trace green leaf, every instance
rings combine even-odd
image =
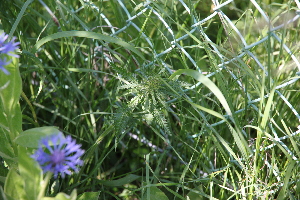
[[[274,98],[273,100],[274,96],[276,87],[273,87],[271,91],[270,92],[268,100],[264,110],[263,116],[261,122],[261,128],[264,130],[265,129],[269,118],[271,113],[271,108],[273,104]]]
[[[35,45],[32,51],[34,53],[44,44],[50,41],[61,38],[68,37],[78,37],[89,38],[99,40],[103,40],[106,42],[117,44],[133,52],[143,59],[144,60],[145,60],[144,56],[133,46],[128,43],[121,40],[120,39],[105,35],[93,32],[85,31],[62,31],[64,32],[59,32],[45,37],[38,41]]]
[[[5,161],[9,163],[11,161],[17,161],[13,158],[15,157],[13,148],[12,147],[7,137],[6,138],[6,134],[9,134],[9,132],[2,130],[3,131],[2,133],[0,128],[0,156],[5,159]]]
[[[14,23],[11,29],[9,34],[9,38],[11,38],[13,35],[19,24],[23,17],[25,12],[26,12],[27,7],[34,1],[32,0],[27,0],[22,7],[21,11],[18,14],[17,20],[16,18],[14,21]]]
[[[6,113],[7,117],[12,119],[15,114],[17,114],[16,111],[20,112],[17,116],[21,116],[21,111],[15,109],[17,104],[18,104],[22,89],[21,79],[18,67],[18,61],[16,58],[12,58],[12,62],[8,65],[4,67],[10,72],[10,76],[3,73],[0,73],[0,96],[2,108],[5,113]],[[21,129],[21,123],[20,121],[14,122],[16,121],[10,121],[8,120],[7,122],[12,124],[14,129]]]
[[[14,151],[13,146],[10,141],[8,137],[10,132],[6,130],[0,128],[0,155],[5,161],[8,165],[10,167],[16,167],[17,163],[16,165],[17,161],[16,156]],[[0,113],[0,117],[1,119],[1,115]],[[1,113],[1,108],[0,111]]]
[[[148,198],[149,199],[165,200],[169,200],[168,198],[159,188],[155,187],[150,187],[150,198]],[[144,196],[143,199],[147,199],[147,198],[148,197]]]
[[[191,191],[187,194],[187,198],[185,199],[190,200],[203,200],[207,198],[203,198],[205,197],[200,194],[202,193],[203,195],[203,192],[199,192],[204,190],[202,190],[202,185],[201,185],[197,187]]]
[[[283,185],[281,189],[277,198],[278,199],[284,199],[286,198],[288,193],[287,190],[290,185],[291,185],[290,180],[291,182],[291,178],[294,172],[294,169],[296,165],[297,164],[295,160],[291,160],[291,158],[286,168],[286,170],[284,174],[285,175],[284,178]]]
[[[24,186],[25,192],[27,196],[27,199],[33,200],[37,200],[38,195],[40,190],[40,183],[42,180],[42,171],[35,162],[32,158],[30,158],[26,152],[26,149],[23,147],[19,147],[19,155],[18,157],[20,174],[22,178],[24,181]]]
[[[14,141],[15,142],[20,145],[24,147],[37,148],[38,148],[38,144],[41,138],[51,135],[56,135],[61,133],[58,129],[58,128],[51,126],[47,126],[49,127],[44,127],[34,128],[27,130],[21,133]]]
[[[2,163],[0,166],[0,185],[4,185],[6,178],[7,175],[9,171],[7,167],[5,167]]]
[[[70,196],[66,195],[68,194],[62,193],[58,193],[56,197],[43,197],[42,200],[70,200]]]
[[[22,116],[20,107],[19,102],[20,97],[22,88],[21,79],[18,67],[18,59],[12,58],[11,63],[5,67],[10,73],[9,75],[3,74],[5,73],[0,72],[0,156],[4,158],[4,159],[10,167],[14,167],[15,163],[13,160],[17,155],[17,149],[16,145],[10,142],[15,139],[22,130]]]
[[[80,195],[78,199],[79,200],[98,200],[99,194],[100,196],[100,191],[96,192],[86,192]]]
[[[22,89],[20,73],[18,67],[18,59],[14,58],[11,58],[12,62],[8,65],[4,67],[10,72],[9,76],[1,72],[0,75],[0,97],[2,102],[1,103],[5,112],[7,113],[11,113],[12,112],[15,105],[16,104],[18,104]]]
[[[130,174],[122,178],[116,180],[108,181],[104,181],[100,180],[99,182],[104,185],[106,186],[115,187],[121,186],[132,182],[135,180],[136,180],[141,177],[133,174]]]
[[[203,75],[197,71],[189,69],[180,69],[173,73],[169,78],[170,79],[177,79],[181,74],[185,74],[190,76],[202,83],[211,90],[218,99],[223,106],[228,115],[232,116],[232,113],[227,101],[222,93],[218,87],[207,77]]]
[[[55,197],[44,197],[40,200],[76,200],[77,194],[76,190],[73,190],[71,194],[72,195],[67,195],[67,194],[60,192],[62,193],[58,193]]]
[[[24,181],[20,175],[14,170],[16,169],[11,169],[8,174],[6,180],[4,188],[4,193],[9,197],[13,199],[20,200],[26,200],[26,195],[24,189]]]

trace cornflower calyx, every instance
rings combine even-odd
[[[11,56],[16,57],[18,58],[19,56],[15,54],[11,53],[13,52],[18,48],[19,42],[17,42],[13,41],[17,38],[14,37],[11,41],[7,41],[8,35],[4,33],[0,35],[0,70],[1,70],[6,74],[7,74],[8,76],[9,72],[4,66],[8,65],[10,62],[11,61],[6,62],[6,58],[4,57],[3,59],[3,55],[6,56]]]
[[[81,145],[76,143],[70,136],[65,137],[61,134],[48,136],[44,138],[42,138],[39,144],[39,147],[36,151],[31,157],[35,159],[39,164],[45,173],[48,172],[52,172],[57,179],[58,174],[61,174],[61,177],[64,178],[66,174],[71,175],[71,170],[77,172],[78,172],[78,166],[83,166],[83,161],[79,158],[84,154],[84,150],[80,149]]]

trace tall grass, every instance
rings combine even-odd
[[[23,129],[44,126],[55,126],[81,143],[86,151],[84,164],[79,173],[64,179],[51,179],[46,195],[54,196],[59,192],[69,193],[76,188],[79,195],[85,192],[99,192],[99,199],[299,199],[299,179],[298,160],[300,156],[298,135],[289,137],[297,128],[299,121],[291,107],[299,112],[299,82],[275,90],[277,86],[297,78],[295,63],[284,49],[284,44],[291,48],[295,56],[299,59],[299,23],[275,31],[283,42],[277,42],[269,33],[267,24],[262,24],[262,17],[251,3],[232,2],[224,11],[240,30],[244,30],[243,35],[249,45],[268,35],[267,41],[252,48],[251,52],[260,60],[264,70],[248,54],[220,68],[221,60],[212,45],[218,49],[226,61],[236,57],[243,49],[238,37],[226,22],[216,17],[199,27],[197,31],[190,33],[194,18],[199,21],[211,14],[211,1],[184,1],[191,11],[187,12],[181,1],[154,1],[149,4],[152,8],[131,20],[141,31],[128,24],[128,15],[121,6],[126,7],[132,17],[142,10],[144,1],[74,1],[70,0],[52,1],[34,1],[6,0],[1,7],[0,24],[4,31],[17,37],[21,44],[20,69],[23,86],[23,94],[20,101],[23,115]],[[274,3],[267,1],[257,1],[273,20],[278,14],[296,10],[295,1],[285,1]],[[173,40],[188,33],[188,37],[173,44]],[[200,33],[200,28],[210,37],[211,42]],[[170,51],[159,57],[157,55],[171,47]],[[170,29],[158,17],[158,12]],[[101,13],[105,15],[110,25],[104,19]],[[285,140],[277,139],[287,135]],[[214,74],[207,79],[206,74]]]

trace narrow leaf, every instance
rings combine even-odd
[[[177,79],[181,74],[185,74],[190,76],[202,83],[212,91],[219,100],[220,102],[223,106],[228,115],[232,116],[232,113],[226,99],[218,87],[207,77],[203,75],[197,71],[189,69],[180,69],[173,73],[169,78],[170,79]]]
[[[37,42],[34,47],[32,51],[35,52],[43,45],[48,42],[57,39],[67,37],[80,37],[94,39],[99,40],[103,40],[103,41],[112,43],[117,44],[133,52],[143,59],[144,60],[145,59],[143,55],[134,47],[128,43],[121,40],[122,39],[115,38],[110,36],[97,33],[93,32],[85,31],[64,31],[62,32],[54,33],[54,34],[47,36]]]
[[[100,183],[106,186],[116,187],[117,186],[121,186],[132,182],[140,178],[141,177],[133,174],[130,174],[122,178],[116,180],[108,181],[104,181],[100,180]]]
[[[147,198],[153,200],[151,199],[155,200],[153,199],[162,200],[169,200],[167,196],[166,196],[164,192],[162,192],[159,188],[155,187],[150,187],[149,190],[150,190],[150,194],[149,194],[150,196],[146,198],[147,197],[142,198],[144,199],[148,199]]]

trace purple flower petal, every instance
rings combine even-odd
[[[9,36],[4,33],[1,35],[0,36],[0,52],[1,54],[5,54],[16,57],[20,57],[19,56],[11,53],[9,52],[14,52],[18,47],[19,43],[20,44],[19,42],[15,42],[15,39],[17,38],[13,37],[14,38],[10,41],[6,41],[8,37]]]
[[[11,41],[7,41],[8,37],[9,36],[4,33],[0,35],[0,58],[2,57],[1,55],[11,56],[16,57],[18,58],[19,56],[13,53],[18,47],[18,46],[20,43],[19,42],[15,42],[15,36]],[[10,62],[11,61],[7,62],[6,61],[5,57],[4,60],[0,59],[0,70],[1,70],[7,75],[11,74],[9,72],[4,66],[9,64]]]
[[[0,35],[0,46],[2,46],[2,45],[8,37],[9,36],[4,33]]]
[[[0,58],[0,70],[1,70],[7,75],[11,74],[9,72],[4,66],[8,65],[10,62],[6,62],[6,58],[3,59],[5,60],[1,60]]]
[[[60,174],[63,179],[66,174],[70,175],[72,171],[78,172],[78,166],[83,166],[83,161],[79,158],[84,154],[84,150],[80,149],[81,145],[76,144],[76,141],[69,136],[68,135],[65,139],[62,134],[57,134],[59,135],[54,135],[43,138],[39,143],[39,147],[35,153],[31,157],[35,159],[40,165],[44,172],[48,172],[48,171],[53,173],[55,178]]]

